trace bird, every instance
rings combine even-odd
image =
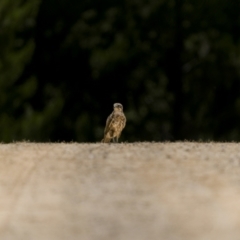
[[[117,142],[120,137],[122,130],[125,128],[126,124],[126,118],[123,111],[123,107],[121,103],[114,103],[113,106],[113,111],[108,117],[106,121],[106,124],[104,132],[104,137],[101,142],[106,143],[112,142],[110,141]]]

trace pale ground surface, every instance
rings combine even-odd
[[[22,143],[0,144],[0,240],[132,240],[240,240],[240,143],[200,143],[178,142],[176,143],[97,144],[59,143],[54,144],[40,143]]]

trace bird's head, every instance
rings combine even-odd
[[[123,111],[123,107],[122,104],[118,103],[114,103],[113,107],[114,109],[114,111]]]

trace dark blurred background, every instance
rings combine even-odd
[[[107,116],[111,113],[113,102],[122,102],[128,121],[121,138],[122,141],[208,140],[225,141],[240,141],[240,1],[216,0],[103,0],[0,0],[0,141],[7,142],[23,140],[38,141],[68,141],[93,142],[101,140]]]

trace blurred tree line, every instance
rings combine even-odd
[[[6,142],[21,140],[42,141],[101,141],[106,119],[110,113],[114,102],[122,102],[128,121],[121,140],[125,141],[200,140],[218,140],[223,141],[240,140],[240,1],[214,0],[117,0],[113,1],[107,0],[97,1],[86,0],[1,0],[0,5],[0,140]]]

